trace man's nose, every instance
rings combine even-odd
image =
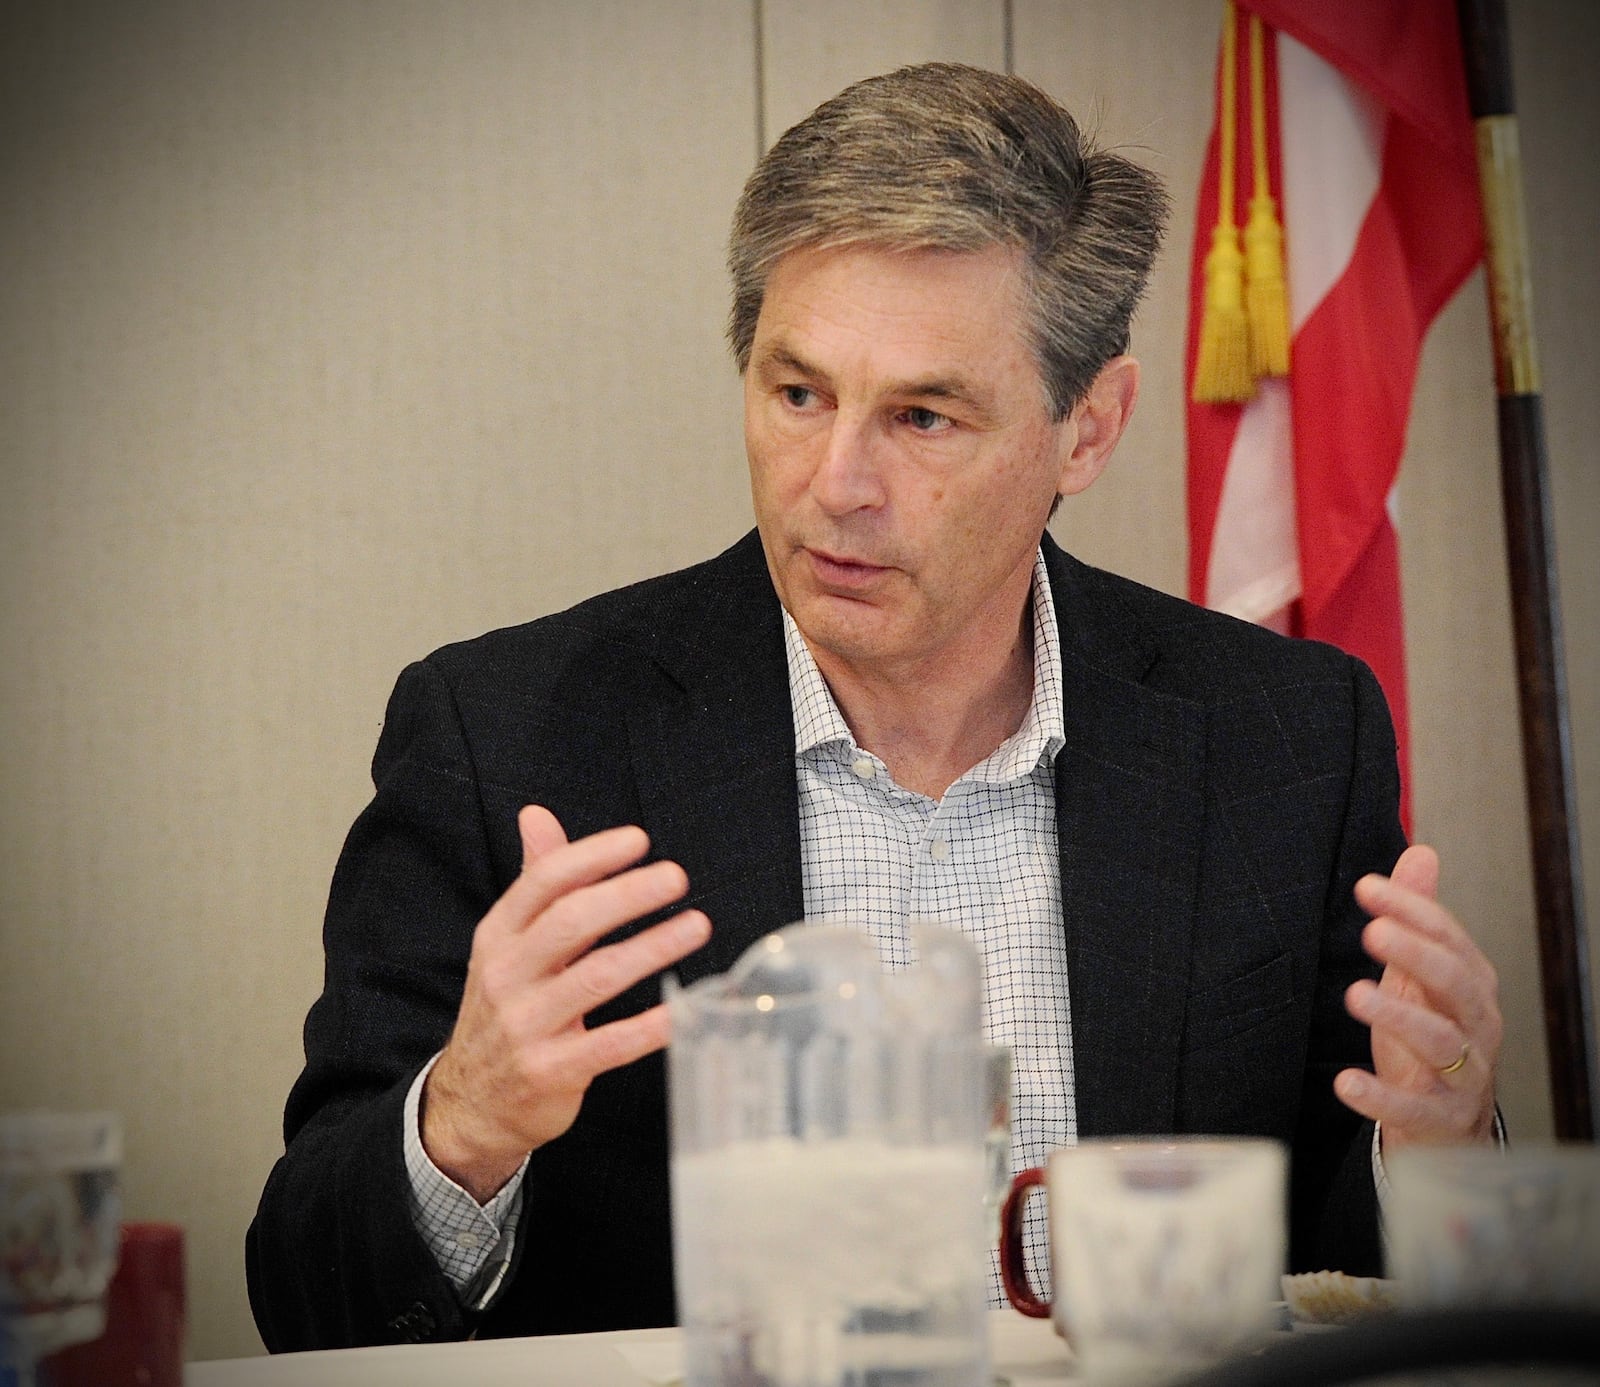
[[[826,513],[837,515],[881,505],[885,502],[883,440],[871,416],[857,416],[843,408],[834,413],[811,484],[812,496]]]

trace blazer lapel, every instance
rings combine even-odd
[[[1062,637],[1065,744],[1055,763],[1063,919],[1066,933],[1078,1132],[1082,1136],[1168,1132],[1176,1125],[1176,1093],[1204,810],[1205,709],[1143,683],[1160,657],[1136,615],[1046,537],[1045,548]]]
[[[706,577],[689,600],[673,611],[658,613],[652,636],[660,668],[682,690],[681,698],[650,702],[628,718],[639,794],[659,853],[677,860],[690,876],[688,904],[705,911],[712,921],[712,940],[677,969],[683,982],[728,969],[756,937],[804,916],[792,715],[780,612],[758,540],[753,533],[704,570]]]

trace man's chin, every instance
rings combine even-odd
[[[848,664],[871,664],[883,659],[894,648],[893,624],[882,608],[863,598],[827,592],[811,592],[789,605],[790,614],[813,652],[822,652]]]

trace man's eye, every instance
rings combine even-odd
[[[903,418],[915,431],[927,433],[938,432],[950,426],[953,422],[946,416],[925,407],[911,407],[903,412]]]
[[[807,387],[796,385],[787,385],[782,387],[780,392],[785,402],[790,406],[797,409],[803,409],[808,407],[815,401],[814,393]]]

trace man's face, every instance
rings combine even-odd
[[[1036,549],[1077,435],[1076,419],[1055,420],[1024,327],[1020,255],[1000,248],[973,253],[845,248],[797,251],[780,260],[768,282],[745,377],[745,434],[758,527],[777,592],[827,671],[830,656],[863,675],[924,674],[1015,643]]]

